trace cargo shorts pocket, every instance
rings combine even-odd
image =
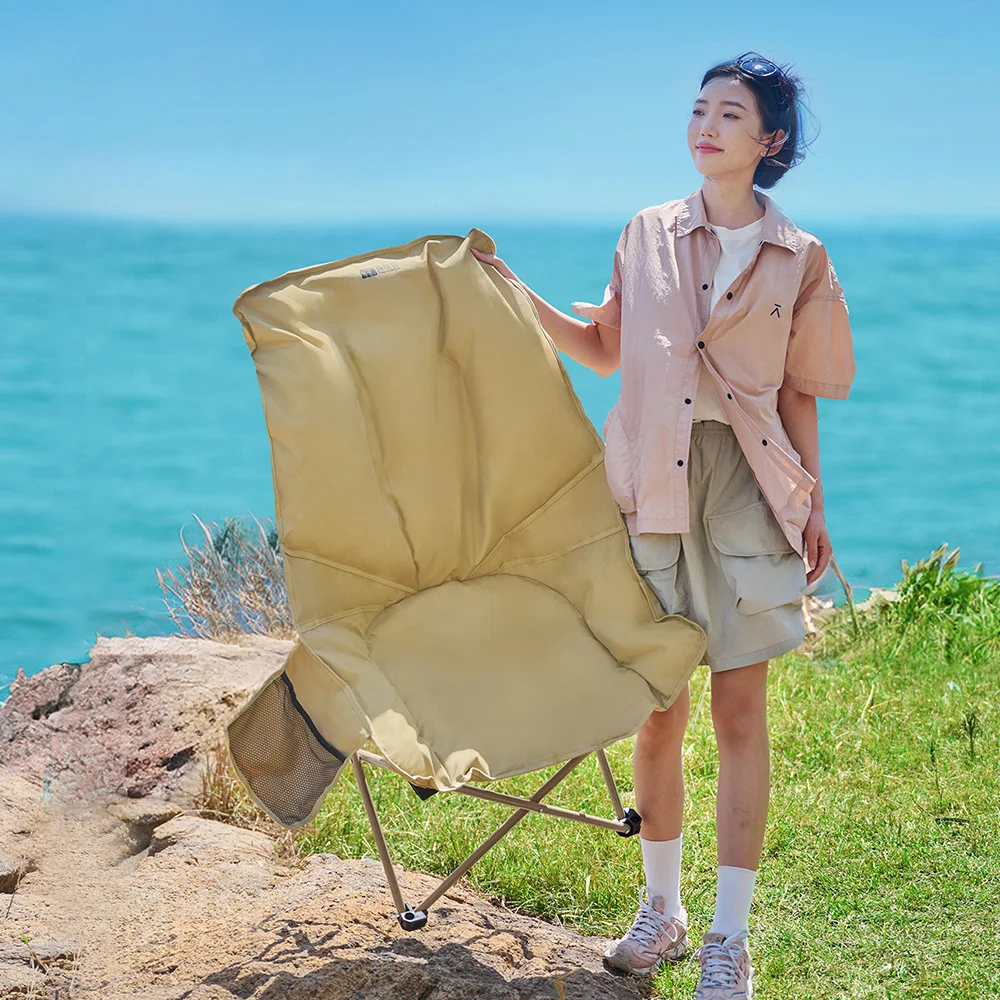
[[[707,521],[709,534],[713,545],[720,554],[723,571],[736,599],[736,610],[743,615],[752,615],[788,604],[801,602],[806,585],[806,571],[804,561],[787,540],[765,499],[736,510],[708,516]]]
[[[640,576],[652,590],[666,612],[672,614],[678,612],[674,605],[681,544],[680,535],[676,533],[641,533],[629,538],[633,561]]]

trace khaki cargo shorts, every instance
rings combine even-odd
[[[634,564],[668,614],[680,614],[700,624],[707,633],[707,648],[703,660],[713,673],[759,662],[796,648],[806,637],[801,599],[806,586],[806,563],[786,539],[759,487],[731,426],[717,420],[693,422],[688,469],[690,528],[688,533],[644,533],[629,537]]]

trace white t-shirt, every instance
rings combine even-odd
[[[710,298],[710,306],[713,310],[716,303],[732,282],[749,264],[755,254],[759,241],[759,234],[763,226],[763,218],[740,228],[732,229],[720,226],[709,226],[721,243],[721,255],[714,275]],[[699,374],[695,400],[694,421],[711,419],[729,423],[713,380],[703,364],[699,364]]]

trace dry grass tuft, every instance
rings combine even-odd
[[[156,571],[169,613],[182,635],[226,641],[244,632],[293,639],[296,634],[288,599],[276,529],[267,530],[254,516],[255,532],[235,518],[225,518],[221,529],[214,521],[209,527],[194,515],[205,537],[202,546],[189,546],[181,533],[181,543],[188,558],[188,566],[179,570],[180,580],[170,571]]]

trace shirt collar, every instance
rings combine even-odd
[[[797,227],[769,196],[759,191],[754,191],[756,198],[763,203],[765,210],[760,236],[761,240],[779,245],[796,252],[800,246]],[[697,227],[709,227],[701,188],[681,200],[675,217],[674,228],[676,236],[686,236]]]

